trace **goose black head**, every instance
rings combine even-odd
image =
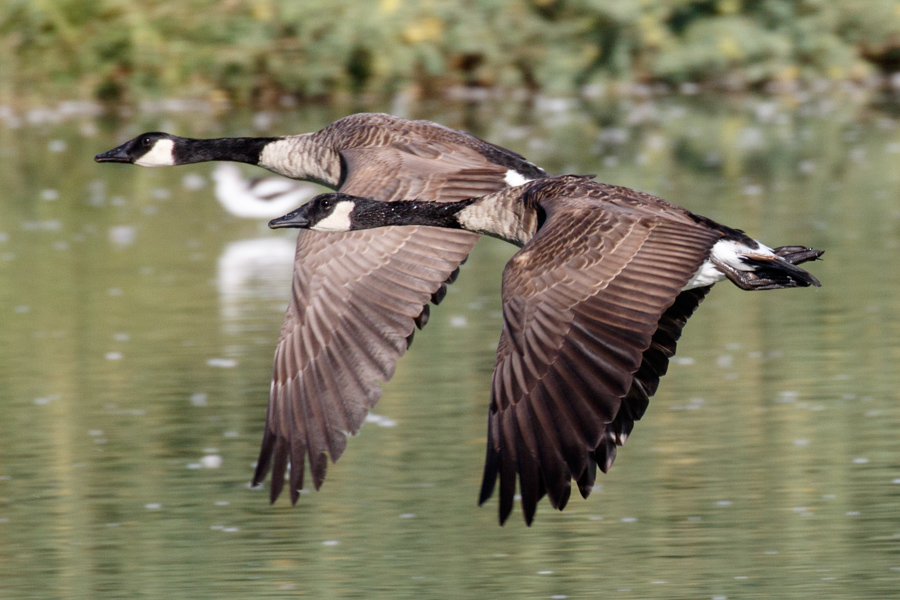
[[[95,162],[114,162],[135,164],[141,166],[155,167],[160,166],[172,166],[177,164],[175,154],[175,144],[180,138],[164,132],[146,132],[113,149],[95,156]]]
[[[375,201],[340,193],[328,193],[317,196],[302,206],[284,216],[269,221],[269,228],[299,228],[325,232],[344,232],[355,229],[351,214],[359,203],[367,204]]]
[[[414,200],[380,201],[370,198],[354,196],[342,193],[326,193],[315,197],[306,204],[286,215],[268,222],[271,229],[288,227],[309,229],[324,232],[342,232],[392,226],[421,225],[454,228],[463,228],[455,215],[478,199],[471,199],[445,203]]]

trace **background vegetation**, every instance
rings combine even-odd
[[[0,100],[43,97],[118,101],[173,96],[204,96],[266,106],[287,97],[329,97],[362,93],[391,94],[410,89],[425,94],[454,85],[540,89],[553,93],[569,93],[608,82],[695,83],[731,89],[800,82],[846,80],[871,81],[900,69],[900,2],[893,0],[438,0],[6,0],[0,4]]]

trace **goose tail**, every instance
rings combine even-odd
[[[741,253],[739,257],[740,267],[731,261],[725,260],[713,254],[711,260],[726,277],[743,290],[757,290],[780,289],[798,287],[820,287],[821,283],[814,275],[795,265],[818,259],[825,252],[802,246],[783,246],[765,252]]]
[[[820,258],[824,251],[818,250],[803,246],[782,246],[773,249],[773,252],[779,257],[793,265],[799,264]]]

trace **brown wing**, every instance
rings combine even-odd
[[[531,524],[538,500],[547,492],[554,507],[562,510],[569,498],[572,478],[577,479],[584,495],[590,491],[597,464],[607,469],[614,456],[607,443],[620,444],[644,409],[666,367],[684,323],[706,291],[679,292],[704,260],[720,234],[699,227],[610,206],[607,210],[580,208],[552,214],[533,240],[508,263],[503,279],[504,323],[493,377],[486,464],[480,502],[491,496],[497,477],[500,481],[500,522],[505,521],[512,508],[518,476],[525,521]],[[572,223],[578,223],[578,234],[573,236]]]
[[[291,462],[290,497],[295,503],[303,484],[304,457],[308,454],[314,485],[318,490],[326,475],[327,455],[335,462],[345,449],[347,435],[355,434],[382,393],[379,384],[392,378],[397,360],[406,351],[416,325],[425,325],[429,300],[439,301],[460,264],[480,236],[461,231],[421,227],[392,227],[338,234],[303,231],[299,236],[293,280],[293,292],[277,347],[264,437],[253,485],[262,482],[270,466],[274,469],[270,497],[273,502],[282,490],[287,463]],[[493,164],[473,150],[427,140],[403,140],[372,148],[358,148],[341,151],[349,174],[340,191],[386,201],[407,198],[450,201],[486,194],[505,187],[506,167]]]

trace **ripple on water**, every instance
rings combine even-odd
[[[189,191],[196,191],[204,188],[207,184],[206,178],[199,174],[195,173],[191,173],[184,176],[182,180],[182,186]]]
[[[371,412],[366,415],[365,422],[368,423],[373,423],[381,427],[392,427],[396,426],[397,422],[391,418],[376,414]]]
[[[461,315],[455,315],[450,318],[449,323],[451,327],[456,328],[463,328],[467,326],[468,322],[466,317]]]
[[[135,227],[126,225],[117,226],[111,227],[108,232],[108,240],[114,245],[120,248],[128,247],[134,243],[136,238],[136,231]]]
[[[212,358],[205,361],[208,366],[220,368],[233,368],[238,365],[238,361],[233,359],[219,358]]]
[[[222,466],[223,460],[221,456],[216,454],[207,454],[200,460],[200,464],[203,468],[212,469],[217,469]]]

